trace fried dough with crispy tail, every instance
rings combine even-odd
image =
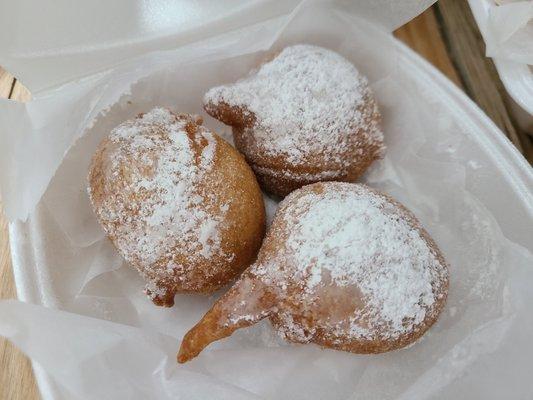
[[[174,294],[182,292],[211,293],[235,278],[254,261],[263,238],[265,226],[265,213],[262,195],[254,174],[241,155],[225,141],[201,125],[201,119],[187,114],[175,114],[166,109],[156,108],[118,126],[101,142],[93,158],[88,177],[90,199],[99,222],[119,252],[129,264],[136,268],[147,282],[146,292],[156,305],[169,306],[174,305]]]
[[[267,317],[283,337],[294,343],[315,343],[324,347],[358,353],[380,353],[404,347],[421,337],[437,319],[445,304],[448,288],[448,267],[439,249],[411,212],[386,195],[362,185],[346,183],[330,182],[309,185],[293,192],[281,203],[259,253],[257,261],[248,269],[227,293],[218,300],[197,325],[184,336],[177,361],[183,363],[197,356],[201,350],[214,341],[230,335],[237,329],[251,325]]]
[[[204,108],[213,117],[232,127],[235,145],[244,155],[256,174],[263,189],[281,197],[304,185],[320,181],[354,181],[366,170],[373,161],[381,157],[384,150],[383,137],[380,126],[380,113],[367,81],[350,62],[335,52],[320,47],[308,45],[297,45],[286,48],[247,77],[234,83],[209,89],[204,98]]]

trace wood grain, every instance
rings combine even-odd
[[[496,70],[493,61],[485,56],[485,45],[467,1],[449,0],[440,0],[435,7],[436,16],[442,31],[448,52],[455,67],[462,79],[465,91],[470,97],[495,123],[506,135],[520,152],[531,158],[531,138],[517,126],[513,118],[510,104],[503,85]],[[531,164],[533,159],[529,158]]]
[[[14,79],[12,75],[8,73],[0,67],[0,98],[9,98],[10,95],[14,84],[15,79]]]
[[[38,400],[40,397],[29,359],[8,341],[0,337],[0,399],[5,400]],[[1,210],[1,201],[0,204],[0,299],[16,298],[16,291],[13,278],[7,228],[7,222]],[[0,98],[11,98],[21,101],[25,101],[29,99],[29,92],[9,74],[0,67]]]
[[[439,28],[433,8],[431,8],[395,31],[394,35],[410,47],[436,67],[453,82],[462,89],[462,82],[448,54],[441,32]]]

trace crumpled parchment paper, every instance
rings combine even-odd
[[[533,1],[529,0],[522,1],[502,1],[491,4],[488,10],[488,18],[485,24],[481,24],[480,26],[486,45],[486,54],[490,57],[499,58],[519,63],[533,65]]]

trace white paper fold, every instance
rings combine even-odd
[[[57,88],[35,93],[32,101],[26,104],[20,104],[6,100],[1,100],[0,115],[0,188],[4,209],[9,220],[24,219],[36,205],[67,151],[84,132],[98,114],[115,102],[133,82],[157,70],[202,59],[214,59],[268,49],[283,29],[302,8],[323,3],[325,7],[331,8],[337,2],[303,1],[289,13],[272,19],[264,19],[270,15],[280,14],[284,8],[278,5],[274,7],[262,2],[259,10],[268,9],[269,13],[261,14],[264,21],[255,23],[258,14],[249,12],[246,17],[239,14],[239,24],[229,25],[223,34],[218,34],[221,30],[208,24],[201,28],[202,35],[186,42],[194,42],[180,47],[181,42],[174,40],[175,49],[149,53],[145,52],[167,47],[152,43],[151,47],[122,58],[121,63],[114,59],[112,69],[66,83]],[[401,13],[399,3],[386,0],[375,2],[357,1],[335,6],[337,10],[345,15],[364,15],[366,19],[376,20],[388,29],[421,11],[433,1],[402,1]],[[48,46],[60,48],[66,39],[55,30],[45,30]],[[108,21],[97,17],[108,8],[93,5],[86,15],[82,13],[76,17],[92,18],[96,21]],[[33,76],[51,80],[46,73],[50,68],[35,66],[30,68]],[[54,63],[53,71],[71,67],[74,63],[64,61],[69,57],[63,56]],[[42,38],[38,35],[20,32],[22,44],[36,46],[29,38]],[[21,10],[26,10],[25,1],[12,3],[13,15],[19,15]],[[15,46],[18,41],[9,41],[0,45],[0,55],[11,52],[6,46]],[[93,54],[90,59],[99,64],[97,70],[107,66],[105,59]],[[62,10],[65,23],[71,23],[64,13],[73,12],[71,5]],[[79,75],[66,71],[61,79],[73,79]],[[27,24],[20,25],[19,30],[35,29],[37,25]],[[90,241],[99,238],[94,231],[84,239]],[[35,9],[28,13],[27,18],[37,18]],[[215,8],[209,12],[210,17],[219,16]],[[0,24],[0,29],[7,29],[12,24]],[[77,51],[85,56],[84,46],[80,46]],[[30,60],[25,60],[23,65],[30,66]],[[87,37],[97,40],[101,35]],[[136,32],[140,39],[144,31]],[[114,49],[112,53],[117,55],[121,52]],[[105,29],[115,29],[107,24]],[[80,30],[80,36],[88,33]],[[316,30],[315,37],[322,35]],[[241,30],[234,27],[245,26]],[[56,207],[61,204],[55,200]]]
[[[121,1],[110,4],[100,0],[95,2],[45,1],[36,8],[33,2],[24,0],[5,4],[0,17],[0,63],[24,83],[33,93],[33,101],[23,105],[5,100],[0,101],[0,192],[8,220],[25,219],[37,203],[67,151],[101,111],[112,105],[131,83],[159,68],[171,59],[185,63],[207,57],[221,57],[268,48],[281,30],[301,8],[320,1],[293,0],[285,2],[266,0],[222,2],[207,0],[197,2],[181,1]],[[401,2],[382,0],[376,2],[323,0],[324,6],[335,7],[350,15],[359,15],[389,30],[405,22],[428,7],[435,0],[405,0]],[[83,240],[94,241],[99,237],[92,231]]]
[[[232,0],[228,1],[206,0],[191,1],[185,0],[116,0],[111,3],[104,0],[89,1],[51,0],[40,1],[38,7],[32,0],[20,0],[13,2],[4,2],[0,16],[0,64],[23,82],[34,95],[45,89],[98,72],[124,61],[154,51],[171,50],[218,35],[287,14],[306,3],[306,0]],[[436,0],[372,0],[338,0],[325,2],[341,6],[348,12],[354,13],[391,31],[417,15],[432,4]]]
[[[9,220],[26,219],[41,197],[68,150],[91,125],[96,116],[118,100],[120,96],[127,92],[131,84],[143,77],[162,69],[186,65],[198,60],[218,59],[266,49],[270,47],[280,29],[290,20],[292,14],[246,28],[246,36],[239,30],[172,51],[148,54],[138,59],[128,61],[110,70],[64,85],[59,88],[34,97],[30,103],[22,104],[7,100],[0,100],[0,192],[2,196],[4,209]],[[95,240],[98,236],[94,233],[85,240]],[[88,154],[81,162],[91,159]]]
[[[533,65],[533,1],[528,0],[524,1],[518,1],[508,2],[501,4],[491,4],[488,9],[488,18],[485,24],[481,24],[480,26],[486,45],[486,54],[490,57],[497,58],[522,64],[528,64]]]

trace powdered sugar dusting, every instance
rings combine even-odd
[[[362,185],[336,183],[324,185],[324,190],[319,193],[311,191],[293,201],[289,195],[282,215],[288,231],[286,247],[280,256],[298,268],[296,274],[305,287],[304,292],[314,297],[319,292],[325,275],[332,281],[328,285],[354,288],[354,293],[360,293],[364,307],[347,320],[339,321],[339,330],[356,338],[374,338],[377,332],[383,338],[396,338],[422,323],[440,294],[438,287],[446,280],[447,270],[420,231],[407,216],[407,212],[384,196]],[[287,315],[282,315],[285,325],[284,330],[291,336],[306,339],[297,333],[303,330]],[[277,270],[271,267],[262,269],[264,273]],[[312,331],[307,330],[307,335],[313,335]]]
[[[351,63],[335,52],[320,47],[308,45],[296,45],[286,48],[270,62],[266,63],[248,77],[234,84],[215,87],[206,93],[204,101],[207,105],[217,106],[223,103],[252,112],[256,120],[254,126],[246,131],[245,135],[253,135],[255,141],[263,152],[274,156],[282,155],[287,162],[297,165],[305,159],[319,153],[325,153],[337,163],[344,163],[342,152],[353,139],[349,133],[360,135],[360,143],[382,149],[383,136],[374,114],[378,111],[373,107],[368,107],[368,100],[371,94],[367,81]]]
[[[190,116],[174,114],[164,108],[156,108],[134,120],[126,121],[110,132],[108,148],[111,153],[111,161],[105,170],[107,177],[103,180],[109,185],[124,185],[118,190],[117,186],[108,188],[115,195],[106,197],[99,208],[106,231],[115,238],[115,244],[129,263],[137,267],[149,282],[148,288],[152,296],[163,295],[155,283],[170,279],[188,267],[173,257],[173,249],[178,248],[190,259],[208,259],[216,254],[231,260],[232,254],[222,254],[219,226],[229,208],[226,203],[217,209],[210,210],[206,205],[211,200],[197,190],[197,184],[210,170],[214,161],[217,143],[213,135]],[[163,265],[159,265],[162,259],[171,259]]]

